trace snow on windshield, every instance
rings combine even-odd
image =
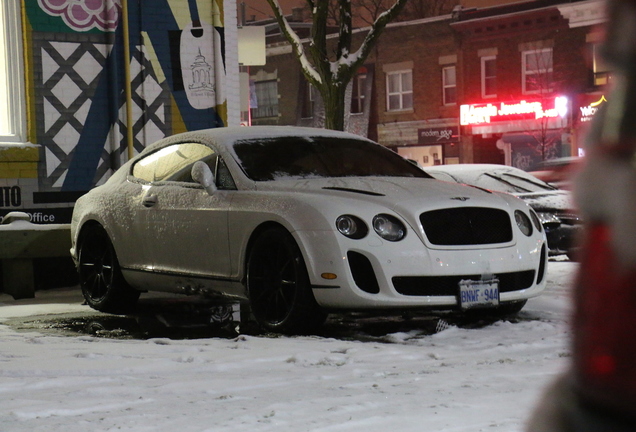
[[[418,177],[429,178],[427,174],[392,151],[382,146],[368,141],[344,138],[295,136],[242,140],[235,143],[233,147],[239,163],[249,178],[255,181],[268,181],[282,179],[298,179],[317,178],[387,176],[398,177]]]

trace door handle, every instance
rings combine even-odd
[[[151,207],[157,204],[158,200],[158,199],[157,195],[151,194],[144,196],[142,200],[142,204],[146,207]]]

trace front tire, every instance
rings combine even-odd
[[[268,331],[287,334],[310,333],[315,331],[324,324],[327,315],[319,307],[312,292],[306,267],[301,253],[293,237],[283,228],[271,228],[259,235],[252,246],[247,263],[247,288],[253,315],[260,326]]]
[[[110,313],[124,313],[133,309],[139,297],[140,293],[128,285],[124,279],[112,244],[106,232],[100,227],[90,227],[81,240],[79,250],[78,269],[80,286],[84,297],[88,305],[97,310]]]

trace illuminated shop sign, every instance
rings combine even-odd
[[[460,106],[460,125],[476,125],[487,124],[495,122],[530,119],[535,120],[546,118],[550,118],[565,117],[568,111],[568,99],[562,95],[550,100],[534,101],[522,100],[518,102],[501,102],[497,104],[490,103],[486,104],[469,104]]]
[[[436,144],[456,142],[459,142],[459,126],[449,126],[447,127],[432,127],[424,129],[418,129],[418,144]]]
[[[594,115],[598,110],[602,104],[607,102],[604,95],[595,101],[586,106],[579,107],[580,111],[580,116],[579,118],[581,122],[587,122],[591,121]]]

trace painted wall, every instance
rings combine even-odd
[[[236,43],[227,44],[228,28],[225,21],[230,22],[229,33],[235,40],[236,18],[235,2],[227,1],[233,10],[226,10],[223,0],[127,0],[130,57],[131,122],[128,121],[126,99],[126,63],[124,53],[124,15],[121,0],[22,0],[22,17],[28,117],[28,138],[37,150],[37,161],[33,161],[34,149],[28,146],[18,153],[28,155],[23,161],[13,152],[0,152],[0,192],[9,187],[9,199],[0,201],[0,218],[9,211],[45,212],[51,215],[45,222],[65,223],[70,221],[72,204],[82,193],[103,182],[128,159],[129,151],[135,154],[153,142],[168,135],[185,131],[226,126],[233,121],[227,115],[238,96],[238,79],[232,81],[238,70]],[[12,180],[20,189],[20,206],[11,197]],[[17,162],[24,169],[19,174],[15,169]],[[132,142],[127,138],[132,127]],[[7,168],[8,164],[14,164],[11,172]]]

